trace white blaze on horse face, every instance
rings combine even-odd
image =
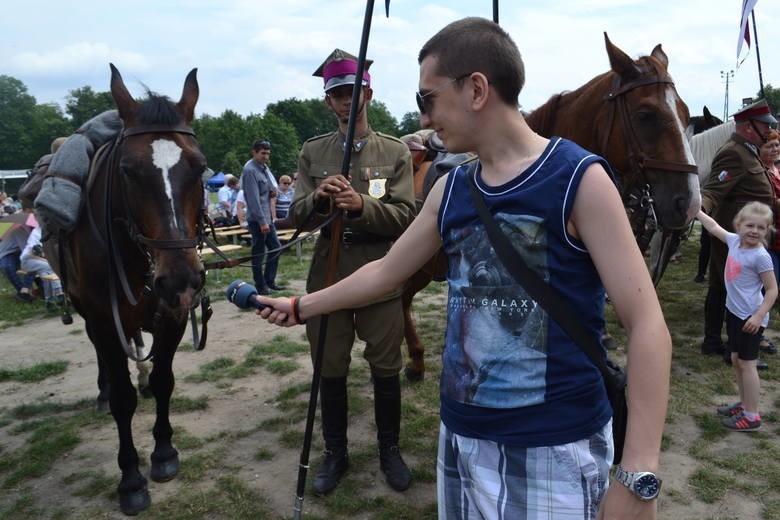
[[[175,209],[173,206],[173,197],[169,171],[181,160],[182,150],[177,144],[172,141],[164,139],[157,139],[152,144],[153,153],[152,156],[153,164],[161,170],[162,179],[165,187],[165,191],[171,204],[171,213],[174,219],[174,227],[178,228]]]
[[[695,164],[695,162],[689,142],[686,136],[686,129],[683,127],[681,115],[678,111],[678,103],[679,99],[674,89],[671,86],[666,89],[666,101],[672,113],[676,115],[678,129],[682,142],[686,160],[690,164]],[[701,206],[701,196],[698,176],[696,172],[687,174],[688,178],[688,188],[691,195],[691,200],[686,213],[686,223],[691,222],[698,212]]]

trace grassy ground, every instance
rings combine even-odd
[[[693,282],[699,242],[694,238],[682,245],[682,258],[668,268],[658,290],[674,343],[672,385],[662,459],[665,481],[658,518],[711,519],[742,518],[780,519],[780,453],[778,417],[780,369],[776,358],[767,358],[771,368],[761,373],[764,427],[760,432],[741,434],[728,432],[720,425],[713,408],[736,397],[732,370],[716,358],[699,354],[705,285]],[[204,438],[191,434],[186,427],[176,427],[177,446],[189,453],[178,479],[187,483],[179,494],[155,502],[144,518],[156,519],[243,518],[278,518],[280,513],[269,510],[267,496],[242,478],[241,469],[228,462],[230,453],[247,438],[273,438],[275,448],[253,448],[251,456],[257,465],[300,448],[308,394],[308,383],[299,381],[279,386],[277,393],[266,400],[279,413],[254,427]],[[444,284],[433,284],[416,300],[415,311],[422,340],[426,346],[427,379],[418,384],[403,383],[403,416],[401,446],[412,468],[415,486],[400,498],[366,485],[366,467],[375,465],[374,448],[351,451],[352,470],[335,492],[306,511],[303,518],[435,519],[435,497],[429,492],[409,495],[422,488],[431,490],[434,482],[438,400],[439,350],[444,322],[442,308]],[[47,474],[57,459],[83,441],[85,431],[112,420],[91,411],[92,402],[80,401],[50,405],[19,403],[16,407],[0,410],[0,427],[19,439],[17,450],[0,445],[0,495],[13,492],[13,499],[0,500],[0,518],[103,518],[100,507],[92,505],[76,512],[65,509],[42,510],[27,484]],[[228,388],[245,378],[259,377],[257,371],[283,376],[297,370],[307,348],[303,341],[277,338],[254,346],[242,359],[218,358],[186,377],[189,382],[208,381]],[[115,502],[115,475],[87,469],[58,482],[86,500],[97,497]],[[370,385],[365,363],[354,363],[350,386],[350,414],[371,416]],[[68,366],[54,360],[45,364],[0,370],[0,379],[29,384],[68,371]],[[46,310],[14,303],[6,286],[0,290],[0,327],[17,326]],[[234,278],[251,278],[250,269],[241,267],[211,274],[208,287],[214,299],[224,299],[223,288]],[[289,253],[282,258],[280,284],[305,279],[308,264]],[[208,408],[208,398],[178,394],[172,406],[174,414]],[[610,329],[620,347],[612,355],[623,359],[625,340],[609,308]],[[312,452],[312,467],[318,467],[317,445]],[[752,504],[747,514],[740,503]],[[142,409],[152,405],[144,400]]]

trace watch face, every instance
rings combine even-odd
[[[651,474],[646,474],[635,480],[634,487],[636,493],[642,498],[647,500],[655,498],[658,494],[660,490],[660,484],[658,478]]]

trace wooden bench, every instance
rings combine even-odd
[[[59,276],[54,273],[50,273],[52,274],[40,275],[36,275],[36,277],[46,281],[60,281]],[[27,275],[28,273],[27,271],[20,269],[16,271],[18,275],[23,276]]]
[[[226,253],[232,251],[239,250],[243,248],[243,246],[236,244],[227,244],[225,245],[218,246],[221,251]],[[204,244],[201,253],[200,251],[201,256],[212,254],[215,254],[215,251],[210,247]]]
[[[238,241],[241,236],[249,233],[245,228],[239,226],[239,228],[216,231],[215,229],[215,236],[219,238],[230,238],[233,244],[238,244]]]

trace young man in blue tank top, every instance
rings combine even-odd
[[[672,343],[651,281],[628,224],[622,202],[602,159],[561,138],[543,139],[529,128],[517,106],[524,79],[523,63],[515,43],[499,26],[485,19],[468,18],[450,24],[427,42],[420,53],[420,90],[417,95],[423,126],[434,129],[451,153],[477,151],[480,160],[474,171],[461,165],[433,187],[419,215],[384,258],[368,264],[332,287],[297,298],[258,298],[269,307],[258,313],[273,323],[289,327],[309,317],[344,308],[354,308],[400,286],[443,245],[449,256],[448,321],[443,354],[437,487],[440,518],[474,519],[495,518],[655,518],[659,481],[656,476],[667,401]],[[619,483],[609,486],[609,471],[613,458],[611,412],[600,374],[580,349],[511,277],[492,251],[469,191],[467,175],[473,175],[486,205],[529,264],[566,297],[597,339],[602,326],[602,305],[605,288],[628,334],[628,428]]]

